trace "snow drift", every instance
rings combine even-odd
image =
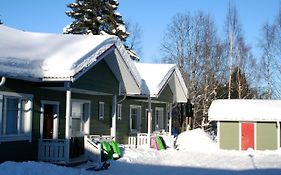
[[[195,130],[186,131],[180,134],[177,139],[176,142],[177,149],[182,150],[191,150],[204,151],[217,150],[218,148],[218,147],[215,141],[212,140],[210,136],[201,129],[193,129]]]

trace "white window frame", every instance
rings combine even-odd
[[[31,94],[27,94],[11,92],[0,91],[0,143],[2,142],[21,141],[28,140],[30,143],[32,140],[32,125],[33,105],[33,95]],[[17,134],[12,134],[6,135],[4,130],[6,127],[6,123],[3,123],[3,122],[7,116],[5,116],[7,112],[3,110],[3,106],[5,110],[5,106],[7,104],[3,102],[5,102],[7,98],[12,98],[20,100],[24,100],[28,101],[24,104],[24,107],[19,101],[19,107],[17,123]],[[24,116],[24,120],[22,120],[23,118]]]
[[[99,102],[98,113],[99,120],[104,120],[104,111],[105,103],[103,102]]]
[[[161,131],[165,130],[165,126],[164,113],[164,108],[162,107],[156,107],[155,110],[155,131]],[[162,114],[162,117],[161,115],[157,116],[157,114]],[[160,129],[161,125],[163,125],[162,128],[161,127]]]
[[[142,111],[140,110],[142,110],[140,105],[130,105],[130,129],[131,133],[136,133],[140,132],[141,128],[141,115],[142,117],[141,113]],[[132,109],[138,109],[139,111],[139,116],[137,116],[137,129],[133,129],[132,126]]]
[[[89,107],[88,111],[83,111],[84,114],[85,112],[87,116],[85,121],[84,115],[79,117],[80,119],[80,132],[73,133],[73,129],[71,135],[73,137],[80,137],[90,133],[90,124],[91,108],[91,101],[87,100],[77,99],[72,99],[71,101],[76,103],[80,103],[80,105],[88,104],[89,106]],[[72,121],[73,117],[72,114],[72,110],[71,113],[71,127],[72,125]],[[82,110],[84,110],[83,108]]]
[[[122,120],[122,104],[117,104],[117,120]]]
[[[55,105],[57,106],[57,110],[55,111],[56,115],[53,120],[53,139],[58,139],[59,129],[59,108],[60,102],[56,101],[41,100],[41,108],[40,112],[41,110],[40,119],[40,138],[43,139],[43,134],[44,118],[44,105]]]

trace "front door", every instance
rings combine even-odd
[[[43,131],[43,139],[52,139],[53,137],[53,123],[54,125],[53,121],[54,115],[53,117],[54,112],[53,109],[53,105],[47,104],[45,104],[44,107],[44,114]]]
[[[254,149],[254,123],[242,123],[241,126],[241,149],[244,150],[248,150],[246,149],[250,148]]]
[[[41,137],[44,139],[57,139],[58,137],[58,114],[59,104],[56,102],[43,101],[41,111],[42,109],[41,120]]]

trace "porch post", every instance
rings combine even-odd
[[[116,111],[117,100],[117,96],[115,95],[114,94],[112,101],[112,121],[111,134],[111,138],[112,136],[115,141],[116,139],[116,115],[117,117],[116,113],[117,109]]]
[[[149,95],[148,100],[148,117],[147,115],[148,119],[147,118],[148,122],[148,132],[147,130],[148,136],[148,147],[150,147],[150,143],[151,139],[150,141],[151,135],[151,125],[152,115],[151,102],[151,98]]]
[[[65,138],[69,140],[71,137],[71,97],[70,82],[67,82],[66,85],[66,114],[65,129]]]
[[[169,135],[172,135],[172,105],[170,102],[169,107]]]
[[[65,124],[65,140],[66,138],[65,147],[65,159],[67,165],[69,163],[70,149],[70,145],[71,131],[71,107],[72,109],[71,102],[71,97],[70,82],[66,82],[65,84],[66,92],[66,105]]]

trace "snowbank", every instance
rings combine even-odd
[[[210,138],[210,136],[201,129],[193,129],[195,130],[186,131],[178,135],[176,142],[177,149],[182,150],[189,150],[206,151],[217,150],[218,148],[217,143]]]

